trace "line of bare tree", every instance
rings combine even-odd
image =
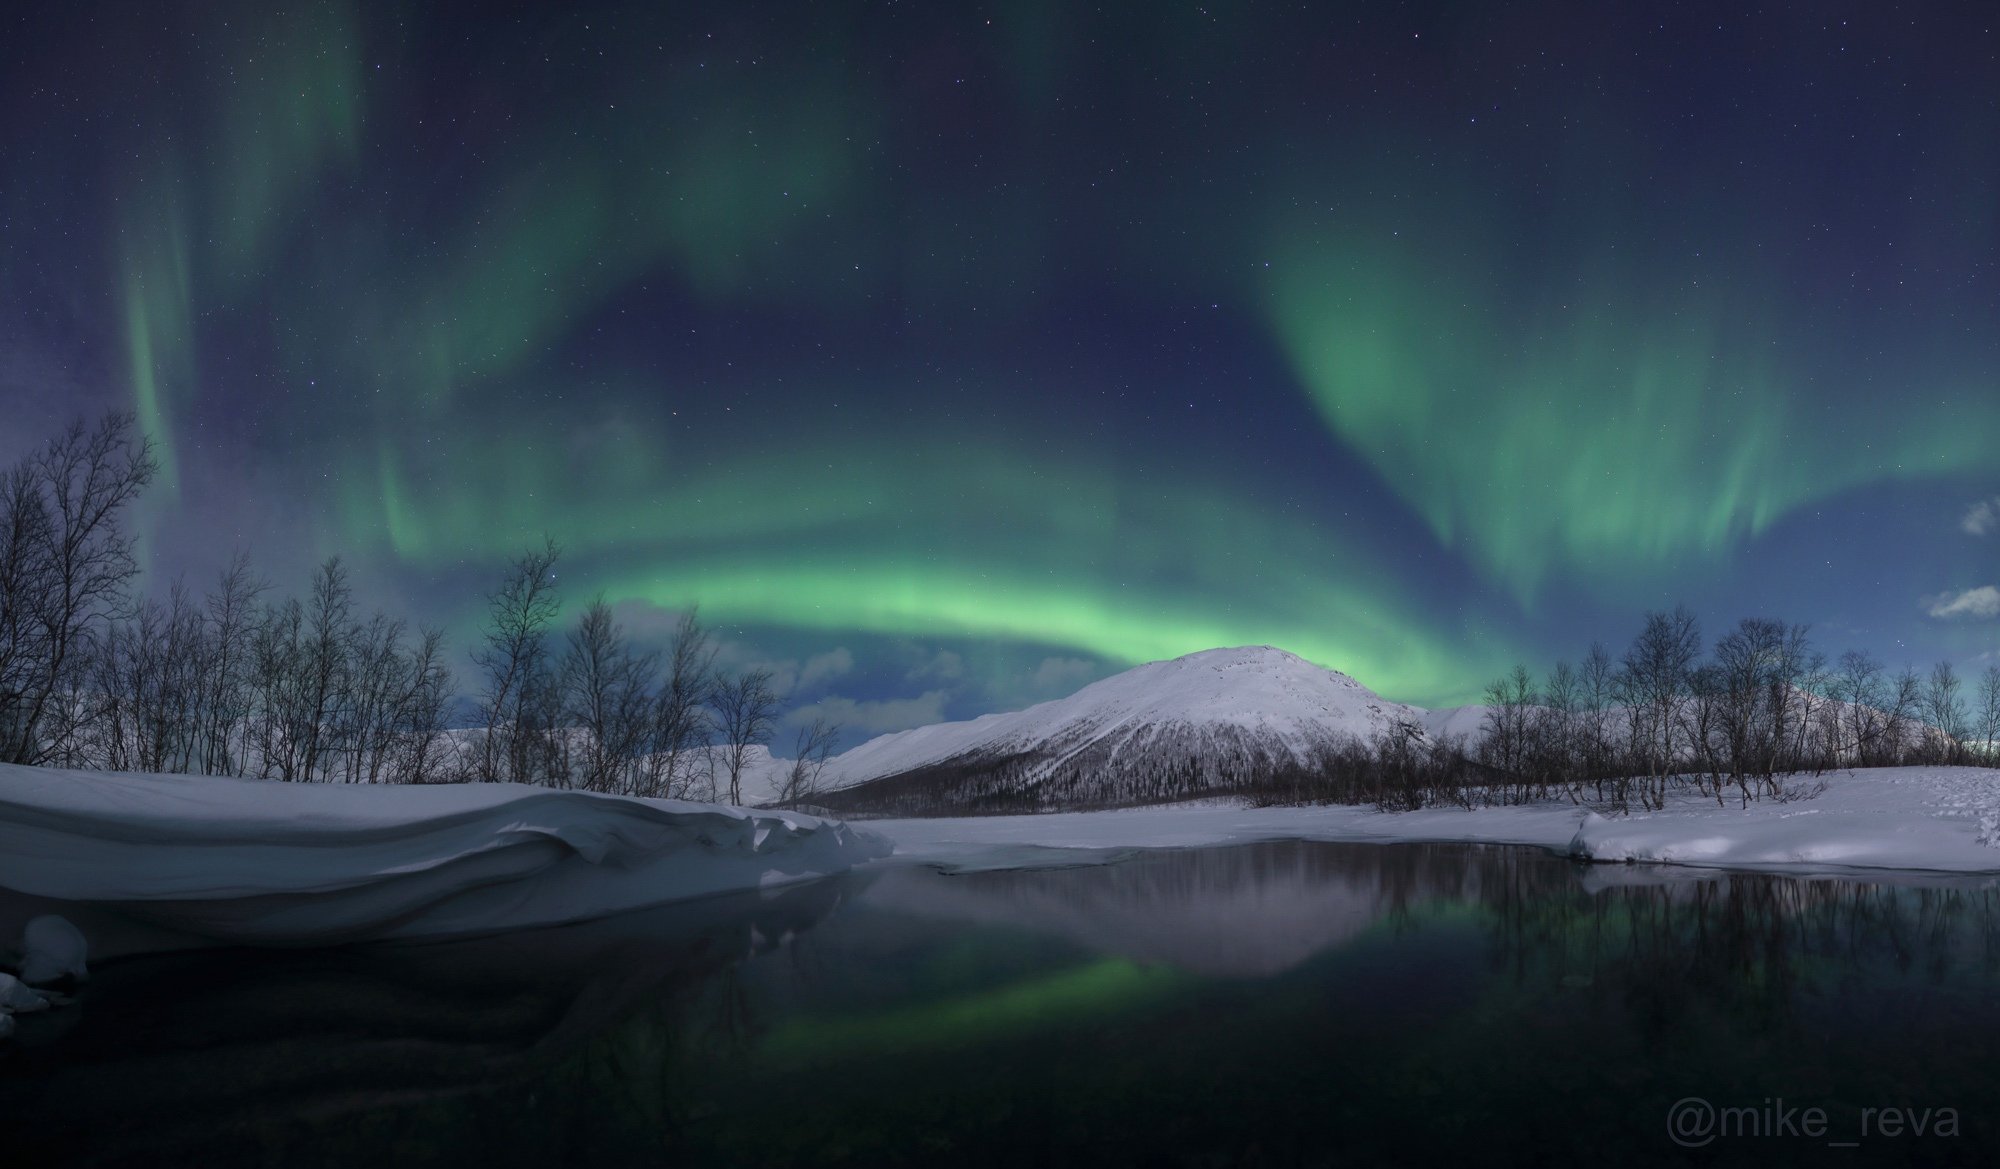
[[[452,683],[438,630],[411,630],[383,613],[357,617],[345,567],[336,557],[319,566],[307,597],[263,602],[268,586],[254,577],[247,559],[239,556],[199,601],[177,581],[164,601],[142,599],[130,614],[104,622],[85,653],[90,666],[61,707],[67,717],[43,762],[62,767],[258,776],[298,781],[430,782],[446,777],[450,753],[445,735]]]
[[[729,676],[716,666],[717,647],[692,610],[682,615],[664,651],[643,650],[618,623],[602,595],[585,605],[574,628],[558,639],[556,625],[560,607],[554,577],[561,550],[553,541],[512,562],[500,587],[488,597],[488,620],[474,662],[483,676],[472,751],[475,774],[500,780],[632,795],[743,800],[742,779],[754,747],[769,745],[779,706],[765,669]]]
[[[1927,764],[1994,765],[2000,738],[2000,666],[1988,666],[1971,695],[1950,661],[1940,661],[1925,674],[1908,667],[1894,674],[1865,652],[1848,651],[1832,662],[1811,644],[1808,627],[1767,618],[1743,618],[1705,650],[1697,620],[1683,608],[1648,614],[1642,630],[1619,660],[1595,644],[1579,666],[1559,662],[1539,684],[1523,666],[1486,688],[1484,721],[1468,755],[1484,769],[1476,780],[1484,796],[1506,802],[1557,797],[1660,809],[1673,789],[1688,788],[1718,800],[1784,799],[1801,793],[1788,781],[1838,768]]]
[[[319,566],[306,597],[277,599],[240,554],[199,598],[178,580],[162,599],[131,596],[139,567],[121,517],[156,474],[156,464],[130,413],[115,413],[93,424],[76,423],[0,478],[0,762],[73,768],[199,773],[327,782],[512,781],[601,792],[742,802],[747,768],[777,727],[779,707],[768,670],[729,675],[716,667],[717,646],[690,610],[662,650],[645,649],[628,634],[600,595],[564,630],[554,571],[561,552],[552,540],[512,561],[487,602],[487,619],[473,661],[480,680],[471,720],[452,717],[461,704],[441,631],[358,610],[347,569],[337,557]],[[821,719],[802,729],[779,796],[797,802],[811,796],[839,731]]]

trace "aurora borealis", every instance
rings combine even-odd
[[[565,595],[607,594],[640,632],[698,600],[739,661],[793,662],[791,698],[868,733],[1036,701],[1137,662],[1225,644],[1273,642],[1412,703],[1463,702],[1517,658],[1537,667],[1631,635],[1643,610],[1685,601],[1713,626],[1753,613],[1811,622],[1826,649],[1866,648],[1892,663],[1991,656],[1995,605],[1956,601],[2000,582],[2000,533],[1966,519],[2000,488],[2000,40],[1978,5],[1623,6],[1587,4],[1023,4],[393,5],[36,6],[0,19],[0,456],[11,460],[79,409],[135,408],[164,465],[142,515],[150,580],[205,579],[239,546],[286,588],[323,555],[345,555],[373,602],[465,635],[501,562],[546,531],[565,545]]]

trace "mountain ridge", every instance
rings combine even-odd
[[[1185,798],[1243,777],[1309,767],[1319,752],[1350,740],[1368,740],[1402,723],[1423,727],[1429,711],[1384,699],[1350,676],[1318,666],[1274,646],[1223,647],[1144,664],[1088,685],[1070,695],[1025,708],[878,736],[829,761],[814,802],[853,809],[910,802],[895,789],[923,789],[926,799],[1002,808],[1139,798]]]

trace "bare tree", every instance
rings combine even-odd
[[[483,645],[473,658],[487,678],[482,707],[484,728],[478,757],[478,778],[487,781],[534,782],[545,755],[551,727],[545,725],[548,700],[554,692],[546,637],[560,609],[553,571],[561,553],[555,541],[545,538],[543,549],[527,552],[512,562],[500,588],[488,596],[489,614]]]
[[[1716,642],[1715,655],[1719,724],[1729,779],[1738,785],[1747,803],[1750,777],[1759,777],[1771,795],[1779,791],[1778,775],[1793,768],[1793,747],[1799,726],[1809,725],[1810,708],[1802,704],[1801,690],[1809,675],[1820,670],[1809,644],[1807,627],[1770,619],[1746,618]]]
[[[1648,612],[1644,628],[1627,651],[1619,677],[1630,712],[1635,762],[1643,765],[1647,784],[1642,794],[1649,807],[1663,808],[1667,783],[1677,764],[1680,744],[1678,709],[1702,646],[1698,622],[1685,608],[1677,607],[1671,612]]]
[[[611,607],[600,594],[582,612],[577,629],[568,635],[566,652],[559,672],[565,737],[572,742],[573,759],[565,777],[570,784],[593,792],[630,791],[637,787],[633,770],[645,744],[649,698],[646,686],[657,665],[656,656],[637,652],[613,618]]]
[[[648,712],[645,746],[641,762],[636,794],[690,799],[698,782],[706,779],[710,761],[707,745],[714,727],[707,707],[715,686],[714,660],[717,650],[707,632],[700,626],[697,610],[691,609],[680,617],[666,660],[665,676],[659,681]]]
[[[727,797],[730,804],[742,804],[741,778],[752,747],[767,744],[772,735],[778,700],[770,685],[771,673],[767,670],[752,670],[716,685],[711,702],[723,740],[722,762],[727,778]]]
[[[454,689],[452,674],[444,659],[444,638],[442,630],[428,628],[421,630],[410,658],[409,687],[402,699],[397,779],[409,783],[428,783],[450,778],[444,748],[447,711]]]
[[[200,723],[196,730],[200,769],[211,774],[242,774],[243,762],[232,748],[232,736],[241,732],[241,724],[248,716],[248,678],[258,599],[267,586],[253,575],[247,555],[239,552],[219,575],[215,588],[206,599],[207,637],[200,682],[203,692]]]
[[[1792,687],[1797,713],[1792,722],[1791,766],[1796,769],[1810,768],[1816,775],[1832,764],[1830,756],[1837,735],[1827,733],[1827,713],[1836,707],[1827,697],[1833,680],[1825,654],[1807,646],[1798,662]]]
[[[348,666],[335,701],[330,749],[342,759],[346,782],[381,783],[393,761],[401,728],[402,704],[411,687],[410,663],[403,651],[405,624],[378,611],[368,622],[351,624],[346,633]]]
[[[1961,696],[1961,683],[1950,661],[1941,660],[1934,665],[1927,678],[1922,700],[1925,719],[1937,733],[1937,738],[1931,745],[1932,753],[1944,761],[1955,761],[1961,752],[1961,741],[1965,736],[1966,709]]]
[[[1776,669],[1776,650],[1782,627],[1778,622],[1746,617],[1734,629],[1718,638],[1714,649],[1716,690],[1726,778],[1740,786],[1746,804],[1749,797],[1747,776],[1765,753],[1763,740],[1768,737],[1770,713],[1767,703]]]
[[[1603,781],[1611,773],[1620,772],[1613,778],[1621,783],[1616,793],[1619,803],[1623,803],[1623,770],[1615,766],[1613,724],[1617,714],[1617,669],[1604,645],[1594,640],[1579,672],[1579,694],[1583,712],[1583,768],[1593,783],[1599,800],[1606,798]]]
[[[817,792],[820,776],[832,754],[840,733],[838,725],[830,722],[823,717],[816,717],[811,724],[800,729],[794,745],[794,757],[778,796],[781,803],[799,803],[807,800]]]
[[[125,603],[127,587],[137,571],[132,538],[122,527],[123,512],[158,471],[149,441],[139,434],[132,413],[109,413],[92,426],[79,419],[10,474],[0,492],[0,761],[35,765],[66,746],[46,735],[51,706],[76,703],[81,678],[94,643]]]
[[[1846,747],[1849,731],[1844,705],[1831,695],[1833,688],[1838,685],[1837,675],[1828,673],[1829,698],[1819,704],[1813,732],[1816,738],[1815,772],[1841,766],[1846,754]]]
[[[251,641],[250,686],[254,697],[245,732],[246,751],[255,754],[257,775],[290,780],[305,778],[298,774],[299,727],[304,717],[301,711],[303,672],[304,608],[294,597],[267,607],[256,624]]]
[[[1723,670],[1714,663],[1700,663],[1688,671],[1683,697],[1674,704],[1673,729],[1680,743],[1675,770],[1694,770],[1698,788],[1722,802],[1728,769],[1726,760],[1730,757],[1727,708],[1728,700]]]
[[[1485,762],[1524,783],[1531,710],[1538,700],[1532,677],[1525,666],[1517,664],[1510,674],[1489,684],[1485,692],[1485,712],[1481,746]]]
[[[118,731],[130,742],[132,768],[148,772],[185,771],[190,760],[197,710],[199,656],[202,633],[200,613],[181,582],[175,581],[165,605],[151,600],[142,604],[135,620],[126,624],[126,636],[120,639],[123,652],[110,655],[114,675],[122,674],[124,710],[129,719]]]
[[[1911,746],[1912,736],[1916,738],[1915,748],[1920,751],[1926,749],[1926,736],[1918,719],[1922,704],[1923,682],[1913,667],[1907,667],[1891,680],[1886,718],[1885,738],[1888,751],[1886,762],[1893,764],[1902,762]]]
[[[2000,665],[1989,665],[1981,675],[1979,693],[1978,730],[1981,761],[1990,767],[1996,760],[1996,751],[2000,749]]]
[[[342,714],[339,703],[352,683],[350,623],[352,592],[345,567],[338,556],[324,560],[314,577],[305,617],[305,637],[299,664],[303,674],[295,733],[299,736],[299,779],[315,781],[333,763],[333,721]]]
[[[25,461],[9,470],[0,482],[0,759],[11,758],[23,736],[36,737],[25,728],[30,692],[38,677],[47,645],[36,616],[43,597],[53,583],[47,558],[49,514],[32,465]]]
[[[1552,774],[1561,781],[1573,802],[1581,799],[1582,770],[1581,731],[1582,682],[1574,668],[1565,660],[1558,662],[1550,673],[1544,689],[1544,718],[1540,733],[1535,737],[1543,742]]]
[[[1841,656],[1833,682],[1835,699],[1846,707],[1846,738],[1856,763],[1864,766],[1872,763],[1882,749],[1886,726],[1882,709],[1885,702],[1881,664],[1868,653],[1849,650]]]
[[[1779,623],[1779,632],[1773,648],[1773,668],[1767,680],[1767,702],[1771,718],[1770,737],[1759,769],[1770,794],[1780,794],[1780,774],[1788,774],[1800,767],[1800,756],[1793,746],[1811,726],[1812,705],[1825,660],[1810,644],[1808,625]]]

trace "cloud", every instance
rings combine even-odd
[[[1028,681],[1033,693],[1052,697],[1066,696],[1095,678],[1098,671],[1098,663],[1092,659],[1049,657],[1043,660]]]
[[[798,672],[798,686],[812,686],[854,670],[854,659],[852,653],[844,647],[837,647],[831,651],[808,658]]]
[[[951,650],[940,649],[937,653],[911,668],[906,675],[907,680],[914,682],[929,681],[955,681],[964,675],[964,662],[961,655]]]
[[[1012,710],[1067,696],[1100,677],[1104,670],[1102,662],[1091,658],[1051,656],[1042,659],[1034,669],[1025,671],[1006,671],[983,680],[982,690],[986,701],[992,709]]]
[[[769,686],[780,698],[790,698],[801,691],[811,691],[831,680],[851,672],[855,666],[854,656],[845,646],[803,659],[770,657],[747,643],[718,639],[717,668],[726,676],[738,675],[751,670],[764,670],[770,675]]]
[[[1992,618],[2000,616],[2000,589],[1988,584],[1956,593],[1945,593],[1925,600],[1926,610],[1930,617],[1942,619],[1971,618]]]
[[[684,610],[660,605],[648,600],[637,598],[626,598],[612,604],[613,618],[635,642],[646,648],[660,648],[670,643]]]
[[[842,696],[829,696],[793,711],[785,718],[788,725],[805,725],[820,716],[840,726],[845,740],[851,745],[855,731],[871,736],[945,721],[944,705],[948,697],[948,691],[936,689],[911,698],[859,701]]]
[[[2000,496],[1973,503],[1966,511],[1961,521],[1961,529],[1970,535],[1983,536],[2000,527]]]

